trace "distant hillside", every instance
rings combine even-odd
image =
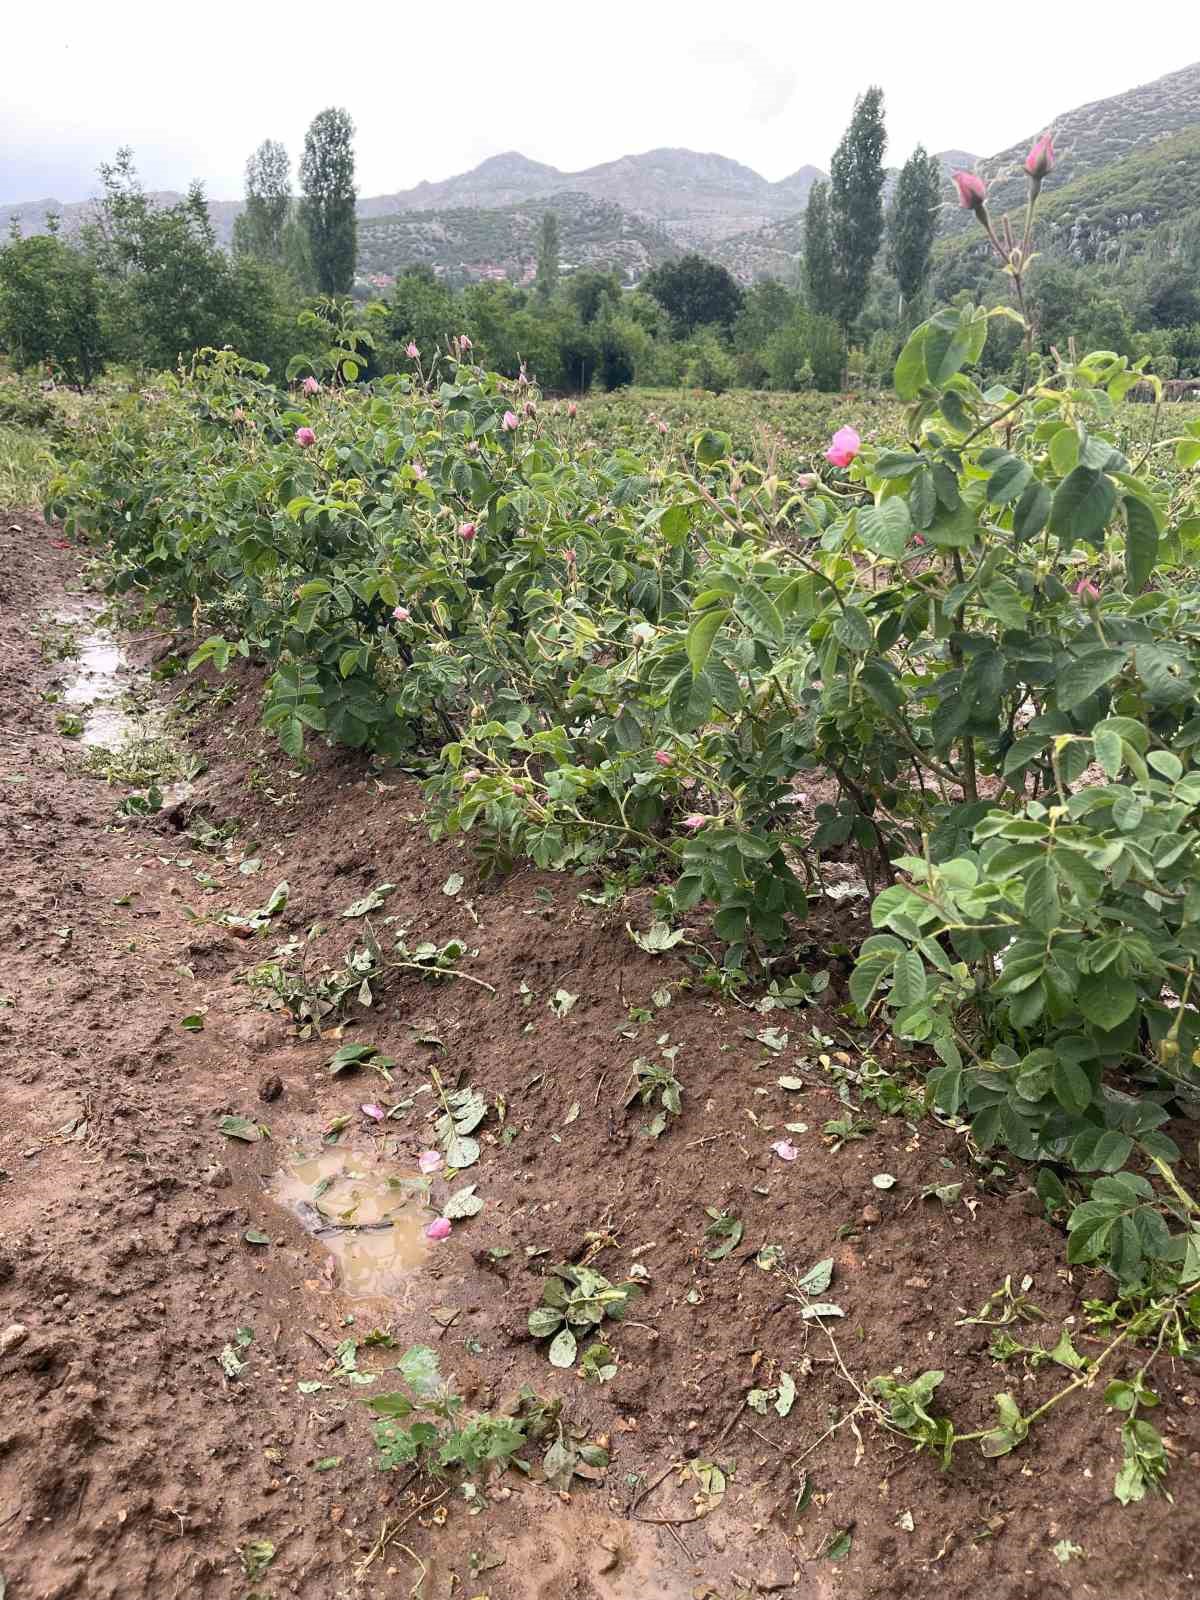
[[[1040,202],[1040,247],[1082,262],[1114,259],[1136,247],[1137,236],[1166,223],[1180,223],[1188,213],[1200,217],[1200,124],[1129,155],[1111,165],[1067,182]]]
[[[1164,234],[1200,224],[1200,125],[1132,153],[1104,167],[1066,181],[1043,197],[1038,210],[1036,242],[1040,253],[1080,263],[1121,263],[1157,247],[1165,252]],[[944,269],[967,256],[990,262],[990,253],[979,232],[955,232],[940,241],[935,254]]]
[[[701,246],[804,208],[812,183],[824,175],[814,166],[805,166],[774,184],[750,168],[723,156],[673,148],[664,148],[622,157],[578,172],[566,173],[511,152],[487,160],[467,173],[359,203],[360,216],[376,217],[387,214],[467,208],[494,209],[569,193],[615,204],[625,212],[646,217],[664,228],[682,246]]]
[[[803,246],[804,214],[800,211],[786,218],[726,238],[709,248],[706,253],[746,284],[767,277],[790,283],[795,279]]]
[[[22,234],[28,235],[47,232],[47,219],[50,214],[58,214],[63,235],[73,237],[83,225],[92,220],[95,204],[93,200],[65,203],[52,198],[37,201],[5,204],[0,201],[0,234],[7,234],[10,222],[15,219]],[[243,208],[242,201],[209,201],[208,209],[218,241],[227,245],[231,242],[234,220]],[[168,207],[187,199],[185,194],[174,191],[148,191],[149,201],[158,206]]]
[[[500,209],[461,208],[411,211],[359,221],[358,273],[369,279],[393,275],[412,265],[428,265],[452,283],[493,279],[529,280],[534,276],[541,220],[547,210],[559,217],[561,258],[564,268],[594,265],[615,268],[632,283],[652,267],[680,252],[669,234],[652,222],[627,212],[618,205],[583,194],[565,193]]]
[[[1058,164],[1045,183],[1047,196],[1184,130],[1200,125],[1200,62],[1119,95],[1060,114],[1051,120]],[[1035,129],[1022,141],[999,154],[978,162],[975,168],[989,183],[989,206],[994,216],[1023,205],[1027,186],[1022,164],[1034,139],[1043,129]],[[956,206],[946,213],[945,232],[969,231],[973,224],[969,213]]]

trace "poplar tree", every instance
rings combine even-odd
[[[560,261],[560,237],[558,217],[552,212],[546,212],[543,217],[540,230],[535,288],[540,299],[549,300],[557,287],[559,279]]]
[[[355,129],[349,114],[342,108],[329,108],[316,115],[307,133],[299,177],[303,193],[302,216],[308,236],[313,275],[318,291],[325,294],[347,294],[353,286],[356,251],[356,226],[353,137]]]
[[[886,135],[883,118],[883,92],[874,85],[856,101],[852,120],[831,162],[830,215],[834,278],[837,292],[836,315],[847,334],[860,316],[866,297],[870,274],[882,240],[884,223],[882,197]]]
[[[887,217],[887,256],[889,268],[898,281],[903,308],[916,300],[926,283],[937,224],[942,176],[940,163],[919,144],[901,170]]]
[[[279,142],[267,139],[247,159],[245,174],[245,206],[234,225],[233,241],[236,252],[276,265],[282,264],[285,258],[284,235],[292,203],[289,159],[285,147]]]
[[[838,302],[830,225],[829,182],[822,180],[813,184],[809,194],[804,223],[803,278],[806,302],[810,311],[822,315],[830,315],[836,311]]]

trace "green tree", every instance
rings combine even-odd
[[[612,308],[621,300],[621,283],[616,273],[595,268],[584,268],[568,277],[566,289],[568,299],[584,325],[590,325],[603,313],[607,304]]]
[[[830,198],[830,228],[837,299],[836,315],[848,334],[859,316],[865,300],[870,275],[883,235],[882,191],[884,180],[883,158],[886,147],[882,90],[873,85],[856,102],[852,119],[831,162]]]
[[[202,187],[193,184],[185,200],[169,207],[154,205],[143,191],[129,149],[120,150],[115,161],[100,167],[103,190],[92,222],[82,233],[84,247],[105,283],[102,305],[105,333],[114,354],[138,367],[169,368],[197,349],[232,344],[248,357],[264,360],[281,371],[289,344],[295,341],[294,313],[286,283],[278,272],[250,258],[233,259],[217,245]]]
[[[754,284],[746,293],[744,304],[733,330],[733,347],[736,355],[739,383],[752,388],[766,387],[770,374],[766,358],[766,348],[771,338],[793,315],[798,305],[796,293],[776,280],[766,279]]]
[[[830,215],[830,191],[828,182],[820,179],[810,189],[804,220],[803,284],[807,305],[814,314],[831,315],[836,310],[838,299],[835,275]]]
[[[903,306],[912,306],[925,286],[937,224],[942,176],[939,162],[918,145],[901,170],[887,216],[887,262],[899,285]]]
[[[644,277],[641,287],[659,301],[670,317],[677,336],[686,338],[698,328],[713,326],[731,328],[743,306],[744,292],[726,269],[695,253],[690,253],[675,261],[662,264]]]
[[[318,291],[325,294],[348,294],[353,284],[357,241],[355,198],[354,125],[348,113],[340,108],[329,108],[316,115],[307,132],[299,176],[303,193],[302,214],[308,237],[314,279]]]
[[[290,163],[285,147],[281,143],[267,139],[248,158],[245,174],[245,207],[234,223],[233,242],[235,252],[278,266],[285,264],[285,233],[292,207]]]
[[[52,234],[15,240],[0,249],[0,342],[17,368],[52,363],[76,388],[90,385],[103,369],[108,346],[101,321],[101,286],[95,265],[80,252]]]
[[[543,216],[540,230],[535,288],[539,298],[545,301],[551,298],[558,286],[560,265],[560,237],[558,216],[548,211]]]
[[[416,344],[426,365],[450,337],[462,331],[464,317],[456,295],[426,266],[409,269],[397,277],[396,283],[386,298],[387,313],[384,338],[379,349],[380,361],[385,370],[412,371],[412,362],[404,353],[410,341]]]

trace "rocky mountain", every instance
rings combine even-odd
[[[1200,61],[1176,72],[1108,99],[1093,102],[1055,117],[1051,122],[1058,164],[1045,183],[1046,196],[1188,129],[1200,126]],[[989,208],[995,216],[1023,205],[1027,186],[1022,164],[1033,141],[1043,129],[1035,129],[1017,144],[974,165],[989,184]],[[955,207],[946,217],[945,232],[968,231],[974,226],[970,213]]]
[[[578,172],[564,172],[511,151],[489,158],[468,172],[437,182],[424,182],[409,190],[360,198],[357,212],[363,221],[414,214],[478,211],[494,213],[540,201],[545,209],[564,196],[582,197],[613,209],[607,213],[615,223],[618,215],[664,230],[679,249],[708,246],[714,241],[802,211],[813,182],[825,175],[815,166],[805,166],[773,184],[749,167],[717,154],[665,148],[619,158]],[[91,202],[67,204],[44,200],[0,207],[0,219],[15,217],[23,233],[44,231],[48,212],[57,211],[69,236],[90,216]],[[209,206],[219,238],[228,244],[240,204],[215,200]],[[165,191],[152,198],[169,205],[183,196]],[[620,221],[618,237],[628,236],[629,223]]]
[[[823,175],[817,167],[805,166],[774,184],[747,166],[719,155],[672,148],[664,148],[627,156],[576,172],[562,172],[512,152],[489,159],[470,171],[436,183],[423,183],[409,190],[360,202],[360,215],[368,217],[411,212],[457,210],[468,207],[495,210],[533,200],[549,200],[557,195],[574,194],[616,205],[625,213],[645,218],[664,228],[681,248],[706,244],[804,208],[812,183]]]
[[[424,181],[411,189],[359,200],[358,208],[359,218],[371,218],[411,211],[442,211],[476,207],[488,210],[500,209],[567,186],[564,182],[565,175],[553,167],[530,160],[517,152],[511,151],[488,158],[469,172],[440,181]]]
[[[627,282],[637,281],[650,268],[678,253],[678,247],[662,226],[606,200],[579,193],[567,192],[502,208],[461,207],[407,211],[360,220],[358,236],[358,269],[368,281],[391,277],[408,266],[425,264],[452,283],[494,280],[530,281],[535,274],[538,236],[544,212],[553,211],[559,218],[561,260],[565,269],[592,266],[616,268]]]
[[[37,201],[6,204],[0,203],[0,233],[6,232],[14,223],[23,235],[45,233],[50,215],[57,215],[62,233],[71,238],[93,217],[94,204],[92,200],[64,203],[51,197]],[[234,220],[243,208],[240,201],[217,201],[209,200],[208,209],[218,240],[227,245],[231,242]],[[152,191],[147,194],[153,204],[167,207],[187,199],[185,194],[174,191]]]
[[[743,282],[766,275],[791,277],[802,242],[803,210],[821,169],[806,165],[774,184],[749,167],[717,154],[662,147],[569,173],[510,151],[489,158],[468,172],[401,191],[359,199],[361,276],[387,276],[412,261],[425,261],[444,274],[466,278],[525,274],[537,224],[546,208],[561,215],[564,261],[617,265],[630,278],[673,253],[696,248],[727,265]],[[1048,180],[1043,214],[1053,223],[1053,246],[1081,256],[1110,250],[1114,235],[1162,225],[1163,206],[1191,205],[1187,187],[1195,172],[1194,152],[1185,135],[1200,128],[1200,68],[1200,62],[1128,92],[1069,111],[1052,120],[1059,163]],[[1035,131],[1028,138],[990,158],[978,159],[965,150],[945,150],[938,157],[947,178],[942,230],[948,244],[968,238],[970,215],[957,207],[949,174],[958,168],[978,170],[989,182],[994,213],[1023,204],[1025,183],[1021,165]],[[64,205],[43,201],[0,208],[0,221],[14,215],[23,232],[44,231],[48,211],[57,210],[69,235],[89,215],[90,203]],[[229,242],[239,203],[218,200],[209,206],[219,239]],[[168,204],[182,197],[164,193],[153,198]]]

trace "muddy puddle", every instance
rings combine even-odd
[[[97,623],[95,613],[63,612],[55,620],[78,629],[76,652],[68,664],[69,676],[60,698],[62,704],[77,709],[84,725],[78,742],[84,746],[114,749],[132,739],[149,737],[159,731],[156,716],[136,712],[130,703],[131,692],[139,686],[139,679],[116,637]]]
[[[98,619],[100,613],[93,609],[60,611],[54,621],[75,631],[75,651],[64,664],[66,680],[59,694],[59,703],[76,714],[82,726],[76,742],[85,749],[122,754],[167,738],[166,714],[149,703],[150,677],[132,664],[119,641]],[[194,788],[190,779],[184,778],[160,786],[164,806],[188,798]]]
[[[344,1295],[354,1298],[403,1298],[431,1249],[424,1230],[437,1214],[428,1204],[428,1179],[397,1171],[394,1163],[373,1153],[328,1149],[315,1154],[295,1152],[269,1186],[271,1199],[292,1212],[331,1256],[336,1270],[336,1282]]]

